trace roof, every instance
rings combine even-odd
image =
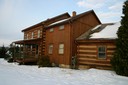
[[[44,24],[45,23],[53,20],[64,16],[67,16],[67,18],[71,16],[66,12],[67,13],[64,13],[60,15],[56,16],[52,18],[48,18],[48,19],[34,25],[24,29],[21,31],[24,32],[25,31],[33,28]]]
[[[99,23],[101,23],[99,19],[96,15],[94,11],[92,10],[88,11],[87,11],[83,13],[77,15],[63,20],[58,21],[47,26],[46,28],[52,27],[57,25],[66,23],[71,22],[81,17],[90,13],[93,13],[96,18],[97,19]]]
[[[31,44],[35,44],[39,42],[37,41],[41,41],[41,38],[37,38],[35,39],[23,40],[15,41],[12,43],[19,44],[25,44],[23,43]]]
[[[77,40],[81,40],[92,39],[96,40],[97,39],[117,39],[118,38],[117,35],[118,28],[121,26],[120,22],[116,22],[118,23],[113,23],[101,24],[96,26],[83,34],[76,39]]]

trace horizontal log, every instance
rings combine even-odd
[[[114,53],[116,51],[114,50],[107,50],[107,53]]]
[[[89,60],[92,61],[96,61],[96,58],[78,58],[78,60],[84,60],[82,61],[87,60],[85,61]]]
[[[97,52],[78,52],[76,53],[80,54],[89,55],[87,54],[91,55],[97,55]]]
[[[115,55],[107,55],[107,57],[113,57]]]
[[[97,46],[95,46],[87,45],[89,46],[85,45],[80,45],[76,47],[79,48],[97,48]]]
[[[97,52],[97,50],[77,50],[77,52]]]
[[[111,64],[107,64],[99,63],[87,62],[79,62],[79,65],[88,65],[101,66],[111,66]]]
[[[97,48],[77,48],[77,50],[97,50]]]
[[[117,47],[113,45],[111,46],[107,46],[107,48],[115,48]]]
[[[97,59],[89,58],[91,59],[87,58],[78,58],[78,62],[84,62],[82,61],[87,62],[100,63],[106,63],[104,64],[110,63],[110,59],[105,60],[107,59]]]
[[[98,55],[94,54],[82,54],[78,53],[77,56],[81,56],[86,57],[86,56],[91,57],[96,57]]]

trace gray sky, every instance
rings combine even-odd
[[[42,21],[48,18],[50,18],[66,12],[72,13],[72,11],[76,11],[78,14],[93,9],[102,23],[113,22],[117,22],[121,20],[122,12],[122,8],[123,2],[126,0],[53,0],[55,1],[51,0],[0,0],[0,45],[1,47],[4,43],[5,46],[8,46],[11,42],[23,39],[23,34],[21,31],[21,30],[33,25]]]

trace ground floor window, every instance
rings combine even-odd
[[[106,57],[106,46],[98,46],[98,58],[105,59]]]
[[[59,54],[64,54],[64,44],[60,43],[62,44],[59,44]]]
[[[53,44],[51,44],[49,45],[49,49],[48,53],[51,54],[53,53]]]

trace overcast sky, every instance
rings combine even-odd
[[[0,45],[1,47],[4,43],[5,46],[8,46],[11,42],[23,39],[23,34],[21,31],[21,30],[33,25],[42,21],[48,18],[50,18],[61,14],[67,12],[71,15],[72,11],[76,11],[78,13],[76,14],[82,13],[86,11],[91,10],[93,9],[102,23],[113,22],[117,22],[121,20],[122,12],[122,8],[123,2],[126,0],[0,0]]]

